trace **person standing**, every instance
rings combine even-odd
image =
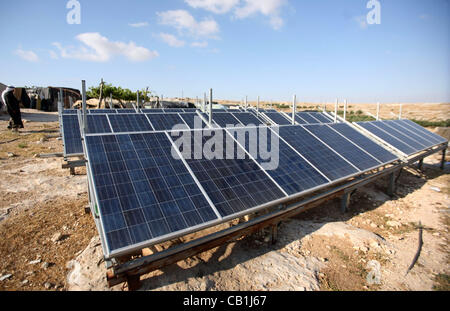
[[[9,124],[8,129],[12,129],[13,131],[17,132],[19,128],[24,128],[21,116],[21,114],[19,102],[14,95],[14,89],[16,89],[12,86],[8,86],[6,90],[2,93],[2,99],[7,108],[7,111],[11,118],[9,122]]]

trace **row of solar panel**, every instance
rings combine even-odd
[[[446,143],[446,139],[425,129],[417,124],[409,120],[391,120],[387,121],[361,122],[356,123],[365,130],[380,140],[401,152],[407,156],[410,156],[421,151],[428,149],[438,144]]]
[[[186,147],[178,150],[175,143],[181,133],[153,133],[86,135],[86,146],[88,161],[93,178],[104,235],[107,256],[113,256],[153,243],[248,213],[265,205],[290,198],[318,188],[394,161],[399,159],[394,155],[346,124],[289,126],[271,128],[261,127],[258,131],[269,130],[267,150],[272,150],[279,164],[270,170],[264,170],[263,166],[268,160],[260,154],[255,156],[250,152],[253,144],[259,147],[260,142],[252,142],[247,138],[243,144],[238,137],[249,137],[251,129],[208,129],[199,141],[191,140],[187,155],[182,153]],[[225,146],[232,139],[234,156],[230,158],[225,147],[217,152],[221,154],[213,159],[197,158],[194,150],[204,150],[210,136],[219,135]],[[179,151],[180,160],[173,157],[174,148]]]
[[[89,114],[120,114],[137,113],[137,110],[133,109],[88,109],[87,112]],[[164,109],[141,109],[141,112],[146,113],[171,113],[196,112],[197,110],[198,109],[193,109],[185,108],[187,109],[175,108],[168,108]],[[77,109],[65,109],[67,110],[63,110],[62,114],[64,115],[71,114],[77,114],[79,110]]]
[[[300,112],[295,114],[295,120],[296,124],[304,125],[309,124],[325,124],[334,123],[334,121],[324,113],[316,112]],[[292,116],[277,112],[267,112],[263,114],[271,121],[276,124],[281,125],[292,125]]]

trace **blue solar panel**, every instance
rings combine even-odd
[[[114,109],[91,109],[87,111],[91,114],[117,114],[117,111]]]
[[[376,122],[372,122],[372,124],[385,131],[399,140],[403,142],[411,147],[416,151],[420,151],[424,149],[426,147],[423,143],[419,142],[418,142],[388,125],[385,121],[374,121]]]
[[[377,137],[390,145],[395,148],[407,155],[413,154],[415,151],[414,149],[396,138],[384,131],[375,126],[369,122],[358,122],[357,124]]]
[[[87,134],[111,133],[112,132],[106,115],[86,115],[87,122],[86,133]]]
[[[147,116],[156,131],[168,131],[173,130],[174,127],[177,126],[177,129],[183,128],[184,129],[188,129],[188,127],[184,122],[182,118],[177,114],[147,114]]]
[[[418,133],[422,134],[428,138],[433,142],[437,144],[439,144],[447,142],[448,141],[444,138],[438,135],[427,130],[416,123],[412,121],[405,119],[401,120],[399,120],[399,124],[410,130],[415,131]]]
[[[148,120],[144,114],[118,114],[116,115],[108,115],[109,119],[114,132],[116,133],[137,132],[154,131],[150,124]]]
[[[142,249],[142,245],[137,247],[139,243],[151,243],[170,236],[182,233],[187,229],[219,219],[181,160],[176,160],[172,155],[172,144],[164,133],[86,136],[86,144],[90,167],[96,192],[100,216],[108,252],[107,256],[132,248]]]
[[[163,109],[164,111],[164,113],[183,113],[184,111],[184,109],[180,108],[167,108]]]
[[[83,148],[79,123],[77,115],[63,115],[62,118],[63,142],[64,144],[64,155],[66,156],[79,155],[83,154]]]
[[[299,114],[297,113],[295,116],[295,120],[298,124],[303,125],[309,124],[309,123],[305,121],[305,120],[301,118]]]
[[[333,121],[327,117],[324,113],[316,112],[318,113],[309,113],[309,114],[322,123],[326,123],[325,124],[329,123],[333,123]]]
[[[300,126],[292,126],[288,127],[279,127],[279,133],[282,138],[309,161],[315,167],[319,170],[332,181],[358,173],[358,170],[352,166],[333,151],[314,137]]]
[[[393,128],[397,131],[402,133],[415,141],[420,142],[424,147],[429,148],[433,147],[435,144],[430,139],[426,138],[423,137],[414,132],[407,129],[401,126],[398,122],[398,120],[394,121],[392,120],[390,121],[384,121],[386,124]]]
[[[144,113],[157,113],[159,114],[164,113],[164,110],[160,108],[156,108],[154,109],[141,109],[141,112]]]
[[[384,148],[374,142],[359,132],[348,125],[344,123],[339,123],[327,125],[330,127],[369,153],[376,158],[382,163],[389,163],[393,161],[398,160],[399,158]]]
[[[196,113],[184,113],[180,114],[180,116],[185,122],[189,127],[191,129],[201,129],[207,127],[206,123],[204,122],[200,116]]]
[[[318,124],[323,123],[318,120],[319,119],[314,118],[311,114],[304,112],[299,112],[301,113],[297,113],[297,115],[307,122],[309,124]]]
[[[276,125],[290,125],[293,123],[290,121],[281,114],[282,113],[276,112],[268,112],[264,114],[271,119]]]
[[[221,128],[225,128],[229,126],[233,126],[231,127],[238,126],[242,126],[242,125],[239,121],[239,120],[234,117],[233,114],[229,113],[213,113],[213,121]]]
[[[261,121],[254,115],[248,112],[235,112],[237,113],[233,113],[234,117],[239,120],[242,124],[246,126],[253,125],[257,126],[259,125],[263,125],[265,124]]]
[[[262,157],[258,149],[262,145],[260,139],[268,138],[266,143],[267,151],[275,154],[278,158],[278,165],[272,169],[265,169],[268,173],[282,188],[288,195],[294,195],[321,185],[327,184],[329,181],[315,169],[295,151],[284,142],[273,132],[267,128],[263,128],[257,129],[255,128],[247,129],[235,129],[230,131],[239,142],[260,164],[268,164],[275,159],[266,159],[266,156]],[[261,135],[260,131],[267,131],[267,135]],[[257,136],[250,140],[252,135]]]
[[[207,144],[211,136],[222,135],[221,141],[225,147],[226,142],[233,139],[223,130],[218,129],[214,130],[206,130],[201,140],[195,148],[196,140],[192,140],[190,160],[186,158],[186,161],[220,214],[224,217],[236,214],[282,198],[285,196],[275,183],[268,177],[254,161],[250,159],[236,143],[234,143],[234,154],[232,159],[227,159],[226,148],[221,151],[219,149],[221,159],[217,157],[211,160],[207,159],[203,155],[202,159],[195,159],[195,150],[204,150],[205,144]],[[237,157],[241,150],[244,154],[243,158]]]
[[[77,114],[78,110],[76,109],[67,109],[63,110],[62,114],[65,115],[70,115]]]
[[[118,109],[116,110],[118,114],[131,114],[136,113],[136,110],[134,109]]]
[[[359,170],[364,171],[377,167],[381,166],[381,163],[339,134],[326,125],[309,125],[304,127],[305,128],[330,147],[359,169]]]

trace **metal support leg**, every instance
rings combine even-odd
[[[131,291],[135,291],[139,289],[140,289],[141,285],[140,276],[136,276],[134,275],[132,276],[128,276],[127,279],[128,290]]]
[[[346,213],[350,204],[351,195],[350,191],[349,193],[345,193],[343,197],[342,195],[341,202],[341,209],[342,213]]]
[[[278,224],[274,224],[276,225],[272,225],[272,244],[276,244],[278,237]]]
[[[445,166],[445,164],[446,152],[447,148],[445,148],[442,153],[442,156],[440,168],[442,170],[444,170]]]
[[[394,172],[389,175],[389,183],[387,191],[387,194],[392,197],[395,193],[396,183],[395,172]]]
[[[418,165],[418,169],[421,170],[422,170],[423,166],[423,163],[424,159],[423,158],[419,161]]]

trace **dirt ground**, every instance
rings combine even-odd
[[[382,179],[357,191],[352,197],[350,209],[344,215],[340,210],[339,200],[333,200],[281,224],[277,244],[271,245],[269,232],[265,231],[203,253],[142,277],[144,290],[332,290],[450,290],[449,253],[450,165],[443,171],[439,170],[440,154],[426,159],[422,172],[414,168],[405,169],[399,179],[396,194],[393,198],[385,195],[387,180]],[[69,171],[61,169],[62,158],[38,158],[35,154],[62,152],[62,142],[57,138],[58,126],[56,114],[30,113],[24,113],[23,118],[28,121],[19,135],[6,130],[6,116],[0,116],[0,234],[0,290],[125,290],[122,285],[109,289],[106,284],[102,251],[92,216],[85,213],[84,208],[87,204],[87,184],[84,168],[78,168],[76,176],[70,176]],[[423,228],[423,246],[419,259],[411,271],[406,273],[418,249],[419,221]]]

